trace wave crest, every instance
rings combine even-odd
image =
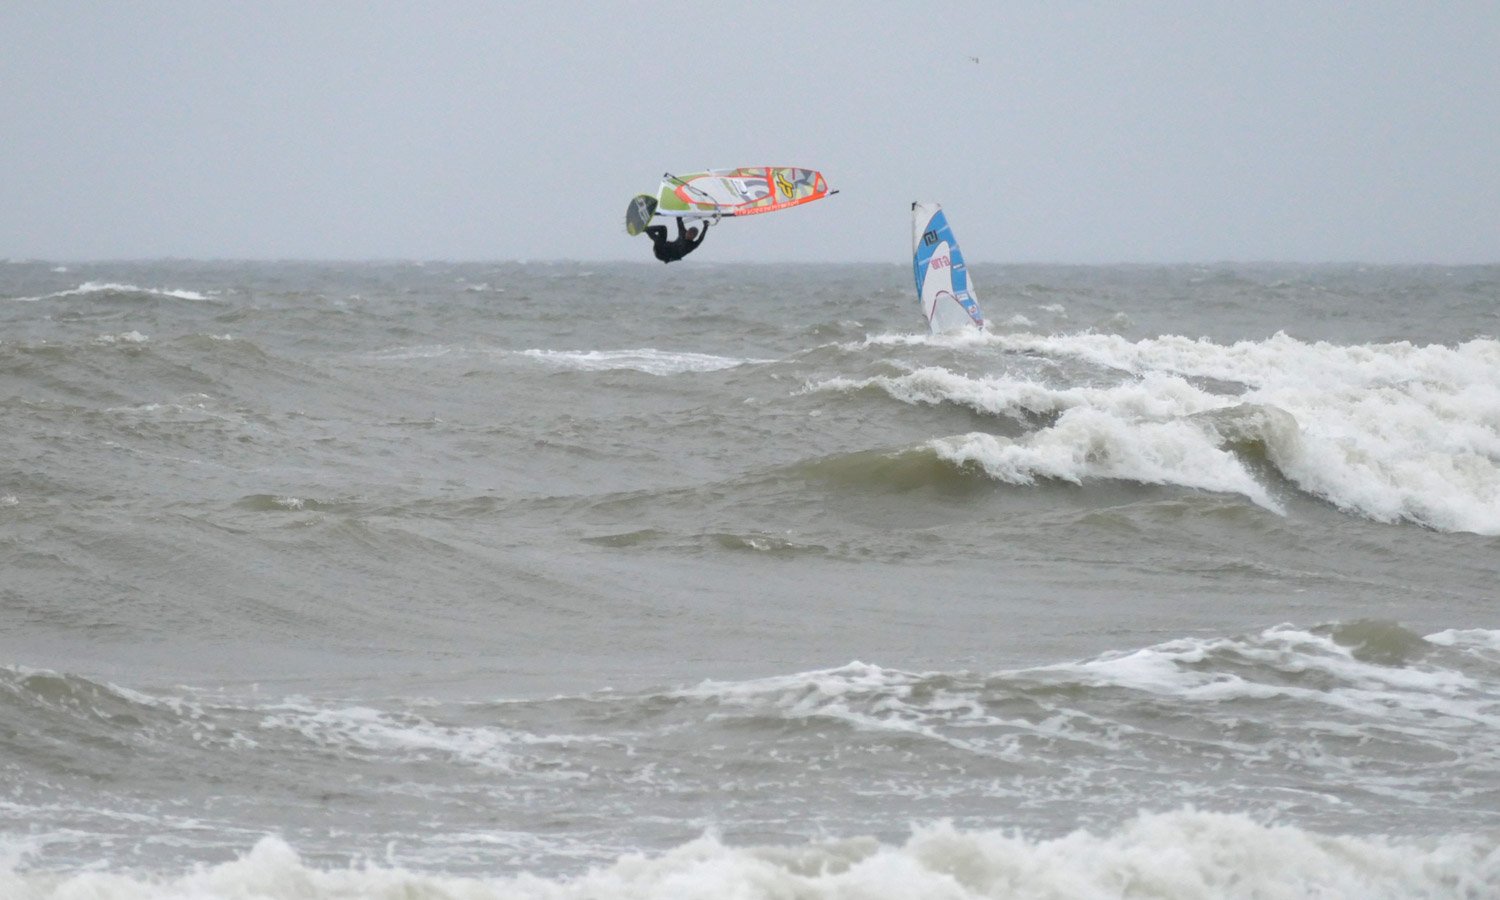
[[[873,838],[824,839],[793,847],[734,847],[709,834],[656,856],[629,855],[577,877],[559,878],[527,874],[511,877],[454,877],[405,869],[393,860],[344,869],[312,868],[283,839],[267,836],[237,860],[175,876],[149,876],[103,872],[69,875],[0,873],[0,887],[21,900],[60,900],[83,893],[101,900],[154,896],[227,900],[252,896],[266,900],[301,900],[361,896],[398,896],[420,900],[545,900],[694,897],[908,900],[913,897],[970,898],[1116,897],[1203,898],[1319,897],[1377,900],[1414,897],[1474,897],[1500,890],[1500,837],[1457,835],[1421,840],[1323,835],[1292,827],[1260,823],[1246,816],[1187,809],[1142,815],[1109,832],[1076,831],[1053,840],[991,830],[964,830],[947,823],[916,827],[904,844],[885,844]]]
[[[1113,478],[1236,493],[1278,513],[1283,507],[1256,463],[1269,462],[1277,477],[1340,510],[1381,522],[1409,522],[1443,531],[1500,535],[1500,341],[1481,337],[1456,346],[1415,346],[1405,342],[1349,346],[1303,342],[1284,334],[1226,345],[1172,335],[1133,342],[1117,335],[987,335],[982,349],[1001,352],[1000,360],[1038,357],[1072,367],[1059,382],[1011,372],[971,375],[933,366],[865,378],[836,377],[809,384],[805,390],[852,394],[876,391],[908,405],[952,405],[1022,424],[1028,431],[1014,440],[978,433],[933,441],[944,457],[981,466],[993,479],[1022,484],[1049,477],[1079,483],[1091,478]]]

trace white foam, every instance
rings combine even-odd
[[[585,371],[632,370],[654,375],[673,375],[691,372],[705,372],[722,370],[749,364],[773,362],[773,360],[725,357],[707,354],[679,351],[664,351],[651,348],[638,349],[590,351],[561,351],[534,349],[522,351],[523,355],[563,368]]]
[[[1114,384],[1085,388],[1041,385],[1010,374],[975,377],[939,370],[920,370],[904,376],[822,382],[811,388],[841,390],[875,385],[907,403],[955,402],[987,413],[1010,416],[1064,412],[1048,438],[1044,427],[1011,450],[964,441],[971,458],[997,477],[1043,476],[1076,479],[1105,476],[1236,490],[1273,509],[1264,491],[1245,490],[1233,464],[1193,445],[1197,439],[1168,420],[1206,414],[1207,421],[1195,423],[1211,442],[1230,443],[1245,437],[1222,434],[1213,414],[1236,406],[1275,411],[1262,432],[1248,437],[1263,443],[1267,457],[1297,488],[1349,512],[1384,522],[1410,521],[1439,530],[1500,534],[1500,341],[1481,337],[1455,346],[1396,343],[1346,346],[1298,340],[1281,333],[1265,340],[1222,344],[1172,335],[1134,342],[1114,334],[1050,335],[977,333],[969,338],[1008,352],[1078,361],[1100,369],[1096,379]],[[1204,378],[1244,387],[1239,397],[1200,384]],[[928,343],[918,336],[883,336],[866,344]],[[1083,422],[1066,410],[1092,409]]]
[[[1443,666],[1418,663],[1395,666],[1365,661],[1328,636],[1282,624],[1245,638],[1185,638],[1126,653],[1113,653],[1082,662],[1042,667],[1031,672],[1080,680],[1092,686],[1112,686],[1194,702],[1282,697],[1353,714],[1363,721],[1380,722],[1382,727],[1398,728],[1411,723],[1424,733],[1452,727],[1500,729],[1500,712],[1491,701],[1498,686]],[[1232,672],[1234,660],[1253,664],[1254,679]],[[1219,665],[1201,665],[1211,654],[1223,658]],[[1308,683],[1304,676],[1310,672],[1328,677]]]
[[[1203,490],[1240,494],[1270,511],[1283,512],[1282,506],[1250,474],[1236,456],[1219,448],[1199,430],[1182,423],[1129,424],[1096,411],[1067,414],[1054,426],[1016,443],[1004,437],[981,433],[938,439],[929,444],[941,457],[959,464],[975,463],[996,480],[1026,485],[1041,477],[1080,483],[1089,478],[1112,478],[1151,484],[1174,484]]]
[[[901,845],[884,844],[872,838],[826,839],[789,847],[731,847],[708,835],[657,855],[628,855],[576,877],[554,878],[530,874],[502,877],[453,877],[382,864],[326,870],[306,865],[292,847],[278,837],[263,838],[241,859],[172,876],[145,876],[104,871],[61,874],[0,873],[0,893],[15,900],[295,900],[364,897],[402,897],[414,900],[665,900],[697,898],[861,900],[1154,897],[1163,900],[1223,900],[1318,897],[1328,900],[1370,900],[1493,896],[1500,888],[1500,837],[1453,835],[1417,840],[1322,835],[1293,827],[1262,824],[1244,816],[1184,810],[1138,817],[1105,834],[1080,830],[1058,838],[1037,838],[997,831],[964,831],[945,824],[920,827]]]
[[[1017,441],[982,432],[937,439],[928,444],[942,457],[958,464],[976,464],[994,479],[1027,485],[1042,477],[1079,483],[1092,478],[1113,478],[1153,484],[1169,484],[1240,494],[1268,509],[1281,513],[1282,507],[1252,475],[1239,457],[1226,448],[1226,430],[1205,414],[1235,407],[1239,401],[1200,390],[1179,376],[1155,373],[1107,388],[1054,388],[1018,376],[968,376],[929,366],[901,376],[881,376],[860,380],[836,378],[811,386],[814,390],[851,390],[874,386],[907,403],[957,403],[987,414],[1023,419],[1028,416],[1058,415],[1053,425],[1030,432]],[[1257,433],[1255,417],[1240,416],[1233,439],[1266,438],[1268,433]],[[1290,422],[1260,421],[1262,430],[1276,426],[1296,437]]]
[[[706,681],[694,687],[675,692],[673,696],[707,700],[720,707],[765,712],[790,719],[835,719],[859,731],[894,733],[920,737],[977,755],[994,756],[1004,752],[982,738],[959,737],[948,725],[976,726],[1010,724],[986,711],[979,696],[980,686],[973,682],[955,683],[950,687],[934,688],[929,680],[938,673],[911,673],[855,661],[838,668],[732,683]]]
[[[14,298],[18,302],[31,302],[101,293],[128,293],[147,294],[178,299],[201,301],[209,299],[209,295],[197,291],[167,288],[146,288],[124,283],[88,281],[75,288],[34,297]]]
[[[1242,400],[1286,410],[1300,426],[1297,444],[1271,448],[1274,462],[1300,487],[1345,509],[1381,521],[1409,520],[1441,530],[1500,534],[1500,341],[1479,338],[1453,347],[1400,343],[1346,346],[1302,342],[1279,333],[1268,340],[1224,345],[1173,337],[1131,343],[1115,336],[1079,335],[1060,338],[1020,338],[1009,345],[1021,350],[1071,356],[1136,373],[1157,371],[1238,382],[1251,388]]]
[[[1225,701],[1282,699],[1328,713],[1318,726],[1333,731],[1377,722],[1382,730],[1404,730],[1413,741],[1437,741],[1453,753],[1461,747],[1489,747],[1485,735],[1500,728],[1500,709],[1492,702],[1500,685],[1482,666],[1470,674],[1438,661],[1414,660],[1400,666],[1365,660],[1330,636],[1282,624],[1244,637],[1183,638],[1128,652],[1116,652],[1081,661],[982,675],[955,673],[912,673],[855,662],[838,668],[732,683],[707,681],[673,695],[707,701],[725,710],[738,708],[797,719],[817,717],[839,720],[865,731],[897,731],[920,736],[981,755],[1005,755],[1011,734],[1041,733],[1092,744],[1111,739],[1094,728],[1074,728],[1071,720],[1079,710],[1063,710],[1058,721],[1037,722],[998,716],[985,703],[997,685],[1065,684],[1120,689],[1202,707],[1209,716]],[[1477,647],[1500,646],[1500,637],[1492,632],[1441,633],[1433,643]]]
[[[742,700],[787,693],[807,695],[813,693],[826,697],[835,697],[863,691],[880,690],[912,683],[924,676],[919,674],[899,671],[865,663],[855,660],[841,667],[734,682],[706,680],[695,686],[673,692],[672,696],[685,698]]]
[[[346,750],[359,750],[382,754],[393,754],[410,761],[436,756],[461,760],[482,768],[499,771],[511,771],[515,762],[510,746],[519,742],[514,734],[498,728],[470,728],[439,725],[413,715],[394,715],[366,707],[320,708],[296,702],[267,708],[260,727],[293,731],[316,743]],[[565,773],[549,773],[558,777],[570,777]]]
[[[987,329],[966,328],[937,333],[925,333],[909,332],[868,335],[862,341],[842,343],[836,346],[846,350],[855,351],[871,347],[896,346],[917,346],[962,347],[972,345],[982,346],[993,343],[993,333]]]
[[[136,331],[131,331],[114,335],[106,334],[99,335],[94,339],[94,343],[107,345],[118,344],[140,344],[148,342],[148,336]]]
[[[1426,636],[1428,642],[1441,646],[1491,653],[1500,654],[1500,630],[1472,629],[1450,629]]]

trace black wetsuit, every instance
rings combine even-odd
[[[682,218],[677,218],[677,238],[668,241],[667,235],[668,231],[665,225],[648,226],[644,232],[653,240],[653,252],[656,258],[665,263],[680,260],[695,249],[705,239],[708,226],[707,222],[701,223],[696,239],[690,238],[686,234]]]

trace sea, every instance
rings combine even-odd
[[[908,265],[728,264],[695,256],[682,262],[0,262],[0,896],[8,900],[488,900],[841,900],[1011,898],[1500,898],[1500,266],[970,264],[987,329],[933,337],[921,318]]]

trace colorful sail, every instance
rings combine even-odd
[[[711,170],[680,175],[665,175],[657,196],[656,216],[709,219],[769,213],[812,202],[831,195],[824,177],[819,171],[804,168],[767,166]]]
[[[914,202],[912,206],[913,216],[913,264],[919,303],[932,334],[972,327],[984,328],[984,319],[973,293],[973,286],[956,239],[939,204],[927,202]]]

